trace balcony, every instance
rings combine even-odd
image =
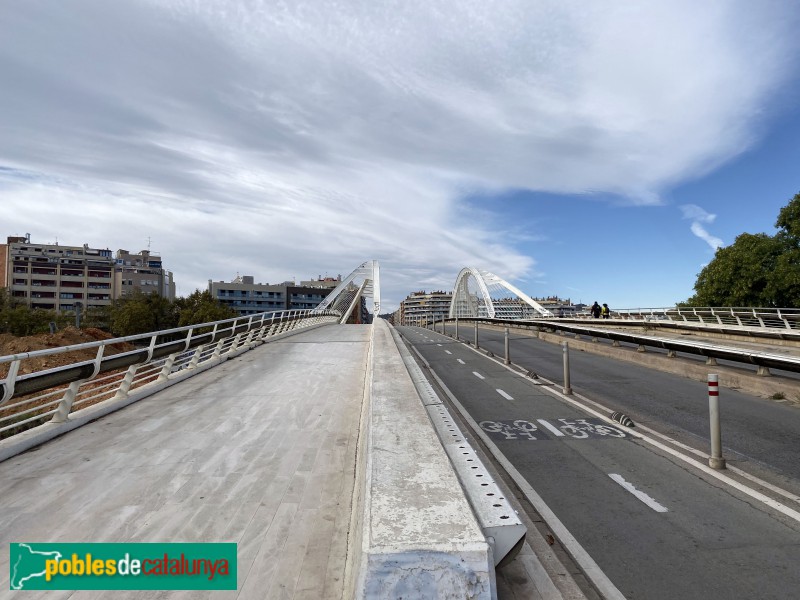
[[[39,301],[40,302],[32,302],[31,305],[32,308],[51,310],[55,309],[55,303],[53,302],[48,303]]]

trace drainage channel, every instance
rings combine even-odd
[[[392,333],[406,367],[423,404],[454,469],[483,533],[491,547],[495,566],[500,567],[512,560],[523,546],[527,529],[501,489],[466,438],[408,350],[397,332],[393,328]]]

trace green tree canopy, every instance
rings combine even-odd
[[[713,259],[699,274],[694,287],[696,293],[684,303],[690,306],[791,307],[800,307],[800,192],[780,211],[776,224],[778,231],[776,235],[743,233],[737,237],[732,245],[718,249]]]
[[[157,294],[145,294],[136,289],[131,296],[115,301],[110,310],[110,327],[113,334],[117,336],[126,336],[172,328],[177,325],[177,317],[172,302]]]
[[[116,336],[126,336],[221,320],[236,317],[239,313],[217,301],[208,291],[197,290],[187,297],[182,297],[172,301],[157,294],[145,294],[137,289],[132,295],[115,301],[111,306],[85,308],[81,322],[83,327],[99,327],[109,331]],[[59,329],[75,322],[74,314],[31,308],[10,296],[6,288],[0,288],[0,332],[21,336],[49,331],[49,323],[54,321]]]
[[[24,304],[17,302],[10,295],[7,288],[0,288],[0,333],[10,333],[16,336],[22,336],[40,333],[49,331],[50,323],[54,321],[59,328],[70,324],[71,316],[61,315],[52,310],[34,309],[30,308]]]
[[[196,290],[187,297],[182,297],[175,300],[175,305],[178,318],[178,326],[184,326],[210,322],[236,317],[238,314],[235,310],[222,304],[212,296],[208,290],[202,291]]]

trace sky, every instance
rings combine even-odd
[[[575,301],[608,303],[613,308],[666,307],[690,297],[699,270],[740,233],[773,232],[778,212],[800,189],[800,7],[791,0],[655,0],[645,3],[588,3],[581,0],[36,0],[2,1],[0,10],[0,237],[30,233],[33,242],[158,252],[175,276],[179,296],[242,273],[266,284],[349,273],[365,260],[380,260],[383,309],[393,310],[410,291],[452,289],[459,270],[468,265],[491,271],[535,297],[555,295]]]

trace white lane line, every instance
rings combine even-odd
[[[555,435],[560,437],[564,437],[565,435],[563,432],[547,421],[543,419],[537,419],[538,422],[547,429]]]
[[[609,477],[635,496],[644,503],[657,512],[668,512],[668,509],[642,491],[638,490],[630,483],[625,480],[621,475],[615,474],[609,474]]]
[[[481,374],[477,372],[473,372],[473,376],[474,375],[480,379],[482,380],[485,379]]]
[[[442,345],[443,344],[438,344],[437,342],[437,346],[441,347]]]
[[[461,359],[460,358],[456,360],[460,363],[460,364],[465,365],[465,362]]]
[[[496,389],[497,392],[503,397],[508,400],[513,401],[513,397],[512,397],[505,392],[501,389]]]
[[[574,558],[584,573],[600,592],[602,597],[608,600],[625,600],[625,596],[619,591],[590,555],[580,544],[530,484],[503,454],[444,383],[435,370],[431,369],[430,373],[474,432],[486,445],[492,455],[510,475],[514,481],[544,520],[562,544]],[[423,364],[430,368],[429,364],[416,347],[411,347]]]
[[[448,354],[452,354],[453,353],[448,350],[446,350],[444,351]]]

